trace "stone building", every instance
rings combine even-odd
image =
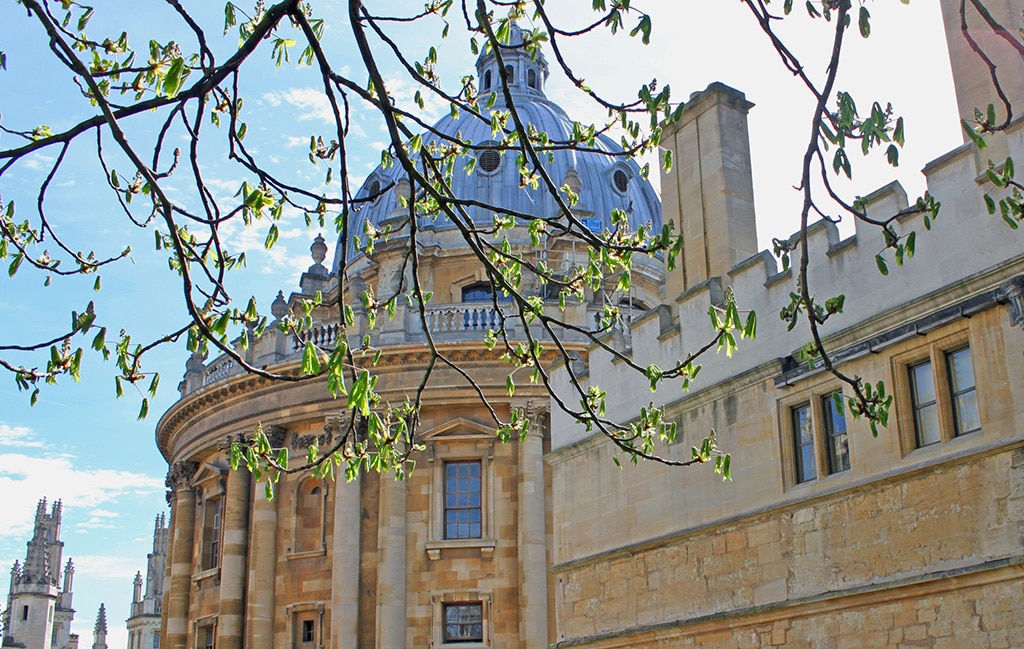
[[[165,514],[162,513],[155,518],[152,550],[147,556],[147,571],[144,590],[141,571],[136,574],[133,581],[133,594],[130,609],[130,617],[126,620],[129,640],[128,649],[160,649],[160,631],[168,537],[169,532]]]
[[[604,229],[612,209],[628,210],[633,224],[674,222],[686,238],[679,268],[668,272],[659,260],[639,259],[630,293],[599,291],[567,313],[586,326],[607,302],[624,306],[628,316],[608,339],[641,366],[676,358],[711,336],[707,312],[731,289],[740,307],[760,313],[758,341],[732,358],[706,358],[698,386],[685,394],[672,384],[651,395],[649,384],[600,349],[568,335],[565,342],[581,361],[555,374],[563,389],[570,373],[607,391],[610,412],[626,417],[651,400],[667,406],[683,441],[664,452],[681,460],[710,428],[733,455],[733,482],[722,483],[700,469],[683,470],[648,464],[615,469],[613,444],[566,419],[537,386],[525,385],[510,399],[505,390],[506,366],[485,350],[481,333],[498,318],[491,288],[454,230],[444,222],[420,223],[421,275],[434,296],[426,312],[429,330],[439,348],[463,366],[502,413],[518,405],[532,411],[534,426],[525,440],[499,444],[473,390],[451,369],[436,370],[426,394],[419,439],[427,447],[407,481],[367,474],[348,484],[286,475],[269,502],[245,472],[230,472],[225,443],[262,423],[274,446],[301,456],[312,440],[328,443],[336,433],[338,404],[321,384],[276,384],[240,372],[226,357],[189,360],[180,399],[157,424],[157,443],[168,462],[172,504],[161,635],[165,647],[196,649],[308,647],[719,647],[1015,646],[1024,628],[1016,612],[1024,603],[1024,409],[1024,253],[1018,237],[983,208],[985,156],[966,143],[925,167],[929,190],[943,205],[930,233],[909,209],[894,227],[918,230],[917,257],[885,279],[875,269],[874,255],[884,247],[880,233],[861,225],[845,240],[828,221],[811,227],[811,278],[818,294],[846,294],[846,313],[823,328],[843,372],[883,382],[895,396],[888,427],[875,439],[866,425],[833,406],[839,381],[798,359],[807,334],[772,318],[794,288],[794,276],[757,248],[746,116],[752,105],[736,90],[716,83],[690,99],[681,119],[661,141],[674,152],[675,166],[662,180],[661,202],[631,162],[598,154],[556,155],[548,173],[579,190],[579,216]],[[382,352],[378,393],[397,403],[416,388],[427,357],[420,318],[399,305],[397,316],[371,333]],[[549,214],[555,205],[519,185],[513,166],[483,150],[474,175],[456,175],[455,192],[534,214]],[[572,123],[544,94],[546,61],[510,50],[505,55],[517,103],[527,120],[557,139]],[[958,32],[954,0],[943,0],[961,114],[990,103],[986,75]],[[357,196],[370,199],[355,219],[383,228],[406,217],[396,197],[409,189],[393,167],[372,172]],[[391,241],[367,257],[344,241],[338,245],[357,261],[352,278],[382,294],[402,280],[401,241]],[[329,306],[338,297],[320,238],[299,291],[274,303],[274,317],[320,290]],[[302,342],[271,330],[244,352],[254,364],[298,368]],[[866,197],[870,215],[888,215],[907,209],[907,195],[895,182]],[[1024,121],[1019,118],[988,149],[1024,159]],[[1012,101],[1024,107],[1024,68],[1015,54],[1004,61]],[[551,239],[542,253],[547,264],[571,266],[582,252]],[[330,346],[337,331],[329,308],[315,311],[315,342]],[[490,130],[444,118],[438,128],[485,144]],[[484,90],[499,74],[493,54],[483,54],[476,66]],[[1008,25],[1020,18],[1009,0],[986,3]]]
[[[70,557],[61,571],[64,542],[60,539],[62,506],[59,500],[48,511],[45,497],[37,505],[32,538],[27,544],[26,560],[23,564],[17,561],[12,568],[6,608],[3,614],[2,646],[59,649],[78,649],[78,635],[70,633],[75,611],[72,607],[74,566]]]

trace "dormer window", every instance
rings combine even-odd
[[[372,201],[376,199],[380,192],[381,186],[379,180],[374,179],[369,185],[367,189],[367,198]]]

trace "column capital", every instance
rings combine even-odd
[[[529,399],[531,400],[513,401],[511,405],[513,408],[521,410],[523,414],[529,421],[528,437],[532,437],[536,436],[542,439],[545,434],[544,420],[550,411],[550,403],[545,400]]]
[[[180,461],[172,464],[169,468],[165,481],[165,485],[172,491],[177,491],[190,489],[192,480],[198,468],[198,464],[194,462]]]

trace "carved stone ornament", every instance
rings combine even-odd
[[[275,425],[269,425],[267,426],[263,426],[263,431],[267,438],[272,448],[280,448],[284,446],[287,435],[287,431],[283,426]]]
[[[1024,328],[1024,275],[1019,275],[1001,283],[1000,288],[1009,305],[1011,324],[1019,327]]]
[[[174,491],[191,487],[191,481],[195,474],[198,468],[198,464],[193,462],[179,461],[170,466],[165,482],[165,486]]]
[[[334,435],[330,432],[324,432],[323,434],[317,435],[299,435],[296,433],[292,433],[291,440],[291,448],[294,450],[300,450],[305,449],[314,444],[322,448],[330,445]]]

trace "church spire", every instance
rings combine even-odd
[[[107,621],[105,608],[105,604],[101,603],[98,611],[97,618],[94,628],[94,641],[91,649],[108,649],[106,642],[107,630]]]

